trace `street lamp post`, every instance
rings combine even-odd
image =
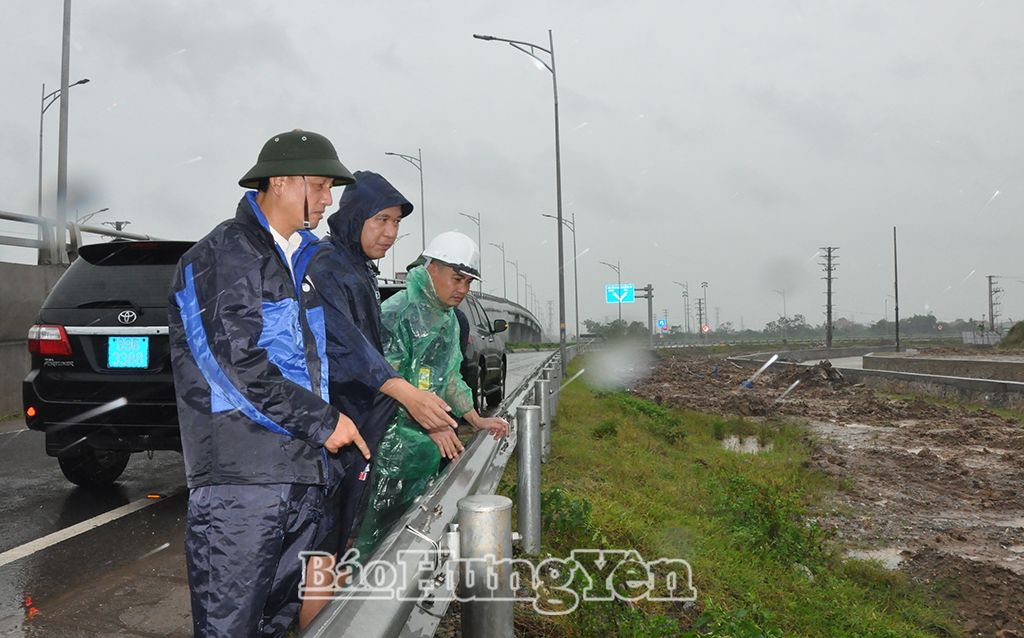
[[[517,276],[523,278],[523,291],[525,304],[521,304],[529,311],[530,300],[528,290],[529,286],[527,276],[524,274],[520,274],[519,275],[517,271]]]
[[[618,294],[621,295],[622,294],[621,287],[621,266],[620,261],[617,261],[615,265],[607,262],[602,261],[601,263],[607,266],[612,269],[617,273],[618,289]],[[618,318],[621,323],[621,319],[621,309],[622,303],[620,298],[618,304]]]
[[[458,214],[474,222],[478,228],[478,243],[477,241],[478,249],[481,254],[481,278],[478,278],[478,290],[481,295],[482,293],[482,251],[481,218],[479,212],[476,216],[465,213],[460,213]]]
[[[385,155],[398,157],[406,161],[412,165],[418,170],[420,178],[420,187],[421,193],[420,206],[421,228],[422,235],[421,250],[425,250],[425,240],[426,236],[425,229],[425,212],[424,187],[422,161],[422,149],[418,148],[418,155],[414,157],[410,155],[385,151]]]
[[[61,78],[59,129],[58,136],[57,200],[56,235],[56,261],[61,264],[69,263],[65,238],[67,230],[67,168],[70,61],[71,21],[71,0],[64,0],[63,11]]]
[[[786,293],[784,288],[780,290],[772,290],[776,293],[781,295],[783,303],[783,318],[782,331],[783,341],[786,342],[787,338],[788,316],[786,306]]]
[[[486,41],[497,41],[504,42],[535,60],[551,73],[553,90],[555,147],[556,171],[557,226],[558,260],[559,310],[559,351],[562,364],[560,368],[563,377],[566,369],[565,340],[565,301],[562,196],[560,156],[560,144],[556,64],[552,31],[549,29],[549,49],[528,42],[511,40],[488,35],[474,34],[474,38]],[[537,54],[537,50],[549,55],[550,64]]]
[[[516,273],[516,277],[515,281],[516,285],[516,303],[522,305],[520,304],[519,287],[519,270],[518,261],[507,260],[507,263],[511,264],[515,267]]]
[[[42,218],[43,148],[44,114],[63,94],[62,89],[58,89],[46,94],[45,83],[43,83],[41,92],[40,111],[39,144],[37,202],[37,216]],[[89,78],[84,78],[72,84],[68,88],[90,82]],[[57,225],[56,236],[59,243],[63,238],[60,225]],[[61,147],[61,153],[66,153],[66,138]],[[57,254],[51,255],[51,260],[59,255],[60,250],[58,246]],[[41,248],[38,263],[43,263]],[[40,237],[44,230],[44,226],[39,226]]]
[[[40,117],[39,140],[38,192],[37,197],[37,216],[41,217],[42,213],[41,208],[42,194],[43,144],[44,120],[44,115],[51,105],[58,100],[62,89],[55,90],[47,94],[45,90],[45,83],[42,84]],[[89,82],[89,78],[84,78],[68,86],[75,86]]]
[[[686,333],[689,334],[691,329],[690,324],[690,314],[688,296],[688,282],[686,283],[674,281],[675,284],[680,286],[683,289],[682,296],[684,303],[685,327]]]
[[[503,274],[503,296],[507,301],[507,283],[505,257],[505,252],[504,241],[500,244],[494,243],[492,242],[489,244],[497,248],[501,251],[502,257],[503,266],[502,270]]]
[[[397,281],[396,256],[396,245],[401,239],[410,235],[410,233],[405,233],[396,237],[395,241],[392,245],[391,250],[392,254],[393,270],[393,278]]]
[[[578,259],[579,255],[576,244],[576,229],[574,211],[571,215],[571,221],[562,219],[562,223],[566,225],[572,233],[573,241],[573,251],[574,255],[573,259],[574,277],[574,292],[576,340],[579,341],[579,326],[578,285]],[[557,219],[557,217],[549,214],[542,214],[543,217]]]

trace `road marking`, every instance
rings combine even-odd
[[[0,567],[25,557],[118,519],[126,516],[165,499],[156,500],[143,498],[97,516],[6,551],[0,554]]]
[[[22,432],[28,431],[28,428],[21,428],[21,429],[4,432],[0,432],[0,435],[5,434],[16,434]]]

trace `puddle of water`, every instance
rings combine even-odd
[[[892,570],[896,570],[905,559],[902,555],[903,549],[895,547],[870,550],[847,550],[847,557],[865,560],[878,560],[887,569]]]
[[[756,436],[744,437],[730,436],[723,439],[722,444],[723,448],[732,451],[751,454],[755,454],[772,450],[773,445],[770,441],[764,446],[760,445]]]

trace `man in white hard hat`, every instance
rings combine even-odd
[[[472,393],[460,375],[462,356],[459,341],[460,329],[453,310],[469,292],[472,281],[480,278],[480,254],[475,242],[460,232],[445,232],[434,238],[423,252],[424,263],[409,270],[406,289],[386,300],[382,306],[382,340],[385,356],[400,376],[418,388],[436,393],[451,407],[454,415],[463,418],[475,429],[489,431],[496,439],[508,434],[508,424],[503,418],[479,416],[473,405]],[[372,467],[367,508],[354,545],[363,559],[438,471],[442,453],[431,437],[403,410],[399,410],[381,441]]]

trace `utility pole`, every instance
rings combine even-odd
[[[704,320],[701,321],[700,327],[701,333],[704,334],[704,323],[710,323],[709,312],[709,308],[707,300],[707,290],[709,283],[706,281],[701,282],[701,287],[703,290],[703,312]]]
[[[688,290],[684,290],[683,295],[684,308],[685,322],[686,330],[687,334],[691,333],[691,325],[690,321],[691,317],[691,313],[689,305]]]
[[[648,311],[648,324],[649,346],[653,351],[654,345],[654,331],[653,308],[653,299],[654,297],[652,284],[649,284],[640,289],[640,293],[636,294],[635,297],[645,298],[647,299]]]
[[[833,315],[832,292],[832,283],[834,278],[833,274],[837,260],[833,253],[838,252],[838,247],[824,247],[820,249],[826,252],[826,261],[821,264],[824,268],[826,275],[823,279],[827,281],[827,288],[826,293],[827,297],[826,312],[826,348],[831,350],[833,338]]]
[[[704,319],[703,310],[704,312],[703,300],[700,298],[697,299],[698,329],[702,337],[706,340],[706,335],[703,329],[704,323]]]
[[[895,319],[895,344],[896,352],[900,352],[899,311],[898,276],[897,245],[897,229],[895,225],[893,228],[893,242],[894,264],[894,297]]]
[[[995,285],[994,280],[998,277],[994,275],[987,276],[988,284],[989,331],[995,333],[996,327],[997,307],[999,303],[996,298],[998,294],[1003,291]]]

